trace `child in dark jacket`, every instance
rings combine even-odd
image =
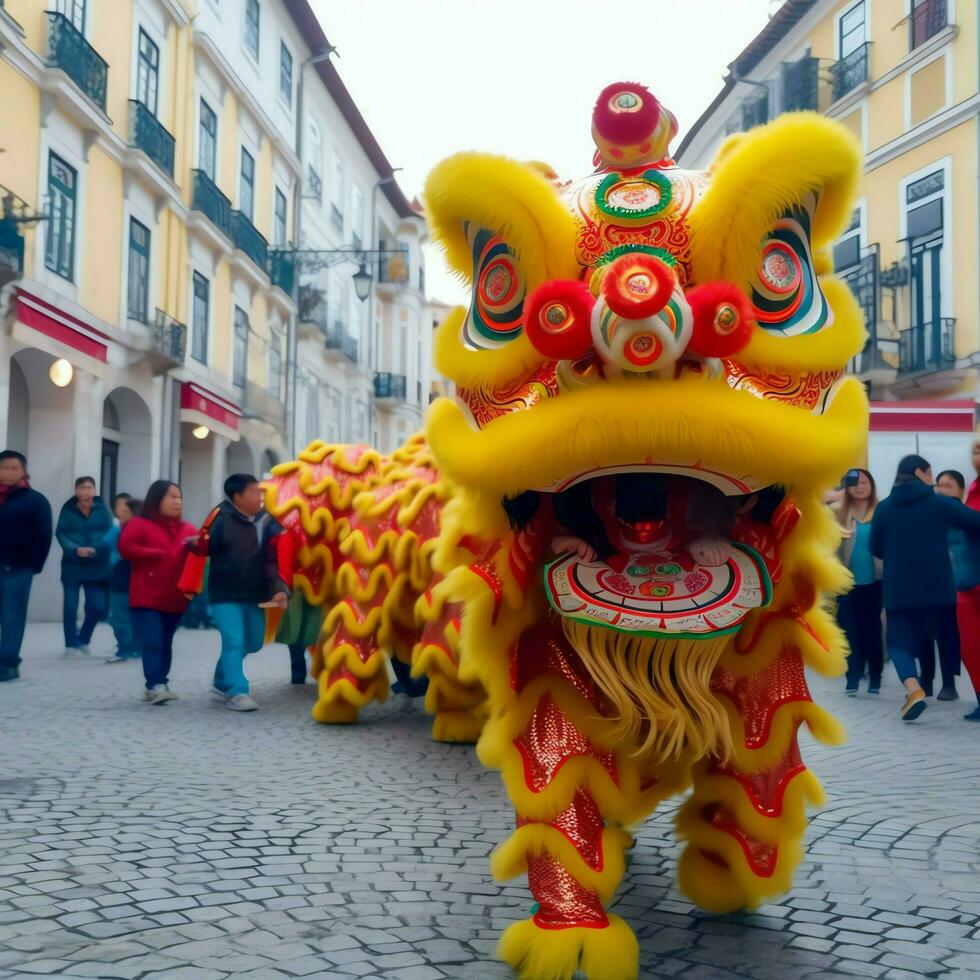
[[[111,556],[112,564],[109,582],[109,609],[108,622],[113,630],[117,645],[116,653],[105,662],[113,664],[141,658],[133,633],[130,613],[129,598],[131,567],[129,561],[121,557],[117,546],[122,529],[131,518],[139,515],[141,502],[125,493],[119,493],[113,499],[113,511],[118,522],[110,531],[108,537],[111,543]]]

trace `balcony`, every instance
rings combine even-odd
[[[795,62],[782,64],[782,98],[784,111],[818,111],[819,95],[819,60],[811,56],[806,56]]]
[[[384,372],[377,372],[374,376],[374,390],[375,398],[379,400],[391,400],[406,401],[407,378],[403,375]]]
[[[193,170],[194,184],[193,209],[202,212],[220,232],[231,238],[231,202],[218,188],[208,175],[203,170]]]
[[[747,131],[757,126],[765,124],[769,119],[769,96],[768,91],[757,90],[756,94],[746,99],[741,106],[742,127],[743,131]]]
[[[131,134],[131,145],[141,150],[167,175],[172,178],[174,174],[174,153],[175,139],[144,104],[136,100],[130,100]]]
[[[359,340],[345,332],[341,337],[341,350],[344,356],[350,361],[354,363],[358,363],[359,357]]]
[[[832,66],[833,98],[835,102],[869,80],[870,43],[864,43]]]
[[[48,63],[62,70],[95,105],[105,113],[106,107],[108,65],[70,21],[61,13],[48,10],[49,28],[49,42]]]
[[[288,249],[275,249],[269,251],[269,273],[272,284],[283,290],[287,295],[292,296],[295,285],[295,276],[296,270],[295,253]]]
[[[19,196],[0,185],[0,290],[9,283],[21,277],[23,272],[25,240],[20,230],[22,224],[35,224],[45,217],[34,212]]]
[[[244,417],[257,418],[270,424],[280,430],[284,428],[286,413],[285,404],[269,392],[266,386],[248,380],[245,386],[244,398],[241,405]]]
[[[266,240],[242,211],[231,211],[230,220],[231,237],[236,248],[240,250],[254,262],[261,270],[266,271],[268,267],[268,246]]]
[[[954,340],[955,318],[939,318],[930,322],[913,326],[901,332],[899,336],[899,371],[903,373],[941,371],[955,367]]]
[[[948,25],[948,17],[947,0],[925,0],[914,7],[909,18],[910,26],[910,51],[924,44]]]
[[[186,354],[187,332],[187,326],[158,308],[151,329],[154,350],[163,356],[170,359],[176,364],[183,364]]]

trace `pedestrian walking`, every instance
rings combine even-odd
[[[883,560],[883,603],[886,611],[888,651],[899,677],[908,693],[900,713],[905,720],[914,720],[925,710],[927,693],[916,674],[914,657],[938,643],[943,681],[942,699],[956,697],[954,678],[959,664],[956,599],[948,540],[948,529],[955,527],[980,531],[980,512],[969,509],[961,502],[934,492],[931,465],[919,455],[908,455],[900,461],[892,493],[878,505],[871,526],[871,553]]]
[[[883,666],[882,592],[883,563],[870,552],[871,524],[878,503],[875,482],[870,472],[863,469],[853,469],[847,473],[843,482],[843,494],[834,511],[844,532],[838,556],[850,571],[855,582],[851,591],[841,596],[838,602],[838,620],[847,638],[850,650],[847,660],[846,694],[857,695],[861,678],[868,672],[868,694],[879,695]]]
[[[117,645],[115,654],[107,659],[105,663],[116,664],[141,658],[133,634],[129,602],[129,591],[131,575],[131,564],[119,554],[118,543],[122,529],[133,517],[139,514],[142,502],[127,493],[119,493],[113,499],[113,512],[117,520],[109,534],[112,564],[109,582],[109,624],[113,631]]]
[[[16,680],[19,676],[20,654],[26,623],[28,604],[33,577],[42,571],[50,549],[52,538],[52,514],[50,504],[44,496],[30,486],[26,456],[10,449],[0,452],[0,682]]]
[[[150,485],[139,516],[132,517],[122,529],[119,540],[119,553],[132,566],[129,592],[131,621],[136,643],[141,655],[145,681],[144,699],[152,704],[162,704],[178,697],[169,688],[173,637],[190,600],[177,586],[190,546],[196,543],[198,532],[192,524],[182,520],[182,495],[179,485],[165,480],[159,480]]]
[[[212,692],[229,709],[243,712],[256,710],[258,705],[250,695],[249,683],[244,672],[244,660],[247,654],[257,652],[265,643],[265,607],[274,605],[286,609],[291,575],[291,555],[287,554],[289,541],[282,528],[263,507],[263,494],[257,478],[247,474],[233,474],[224,483],[226,499],[213,510],[204,523],[195,552],[198,559],[209,559],[207,591],[211,616],[221,635],[221,650],[214,674]],[[185,591],[195,593],[202,590],[203,561],[190,563],[181,584]]]
[[[65,656],[90,653],[90,643],[96,625],[106,617],[108,581],[111,567],[110,556],[111,547],[106,538],[112,526],[112,517],[101,497],[97,495],[95,480],[90,476],[81,476],[75,480],[74,494],[61,508],[55,533],[62,550],[61,578],[64,594],[63,615]],[[81,629],[77,626],[81,592],[84,592],[84,614]]]
[[[957,592],[957,619],[959,631],[961,660],[968,672],[979,705],[963,717],[969,721],[980,722],[980,535],[955,528],[950,531],[950,551],[952,556],[954,572],[954,582]],[[966,506],[975,511],[980,511],[980,440],[973,445],[972,462],[976,475],[967,491],[962,478]],[[948,471],[939,477],[949,476],[952,471]]]

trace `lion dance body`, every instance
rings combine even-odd
[[[680,888],[703,908],[721,913],[751,907],[787,889],[802,852],[806,805],[821,803],[821,786],[801,761],[796,735],[801,722],[827,744],[842,740],[842,729],[810,699],[803,668],[834,676],[843,670],[843,642],[823,600],[846,587],[848,576],[832,555],[839,535],[821,496],[860,456],[868,419],[864,389],[842,371],[864,340],[861,315],[846,286],[831,276],[828,248],[846,222],[859,159],[852,139],[840,126],[814,114],[794,113],[726,142],[709,172],[681,171],[667,156],[675,119],[643,86],[618,83],[601,92],[593,117],[596,172],[565,184],[545,167],[471,153],[450,158],[433,170],[424,193],[428,219],[452,266],[472,284],[472,301],[449,317],[437,332],[437,368],[456,384],[457,398],[432,405],[425,433],[388,458],[363,447],[311,445],[296,462],[278,467],[268,489],[269,507],[297,538],[297,579],[307,602],[324,613],[315,655],[320,722],[352,722],[363,704],[386,697],[388,654],[426,675],[435,738],[478,742],[480,760],[500,771],[518,817],[515,833],[495,853],[491,868],[500,879],[526,873],[535,901],[532,917],[507,929],[500,952],[522,978],[618,980],[637,976],[638,944],[626,923],[607,911],[623,873],[630,828],[669,795],[691,790],[676,822],[686,846],[679,868]]]

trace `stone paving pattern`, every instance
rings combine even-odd
[[[314,688],[289,687],[286,648],[272,647],[247,662],[260,712],[235,714],[208,700],[207,688],[216,650],[215,633],[180,631],[172,681],[181,701],[157,708],[140,703],[139,665],[105,666],[98,657],[61,659],[56,626],[30,627],[21,681],[0,686],[0,977],[97,977],[130,980],[277,980],[295,977],[489,980],[511,976],[492,956],[498,935],[510,921],[527,915],[531,901],[522,881],[500,886],[488,877],[487,855],[513,824],[497,775],[481,769],[471,748],[434,744],[421,708],[400,697],[367,712],[364,723],[352,728],[323,728],[309,717]],[[835,751],[806,742],[803,753],[826,785],[829,803],[810,823],[806,858],[790,895],[751,914],[719,917],[698,912],[673,887],[678,850],[672,832],[673,805],[663,807],[643,828],[615,908],[639,933],[643,977],[725,978],[980,977],[980,727],[960,720],[970,701],[951,703],[932,703],[920,723],[903,726],[898,717],[899,685],[889,673],[880,700],[844,698],[840,683],[814,679],[814,692],[849,726],[851,743]],[[101,626],[94,646],[105,649],[109,635]]]

